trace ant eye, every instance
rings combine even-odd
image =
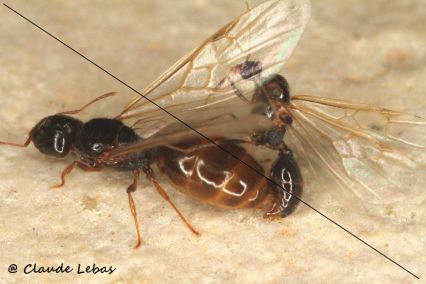
[[[67,154],[70,147],[69,143],[67,143],[67,139],[65,135],[61,132],[63,131],[57,131],[55,134],[54,138],[54,142],[53,144],[55,152],[56,152],[59,154]]]
[[[270,90],[272,98],[272,99],[277,100],[281,102],[286,102],[286,103],[290,101],[290,97],[289,86],[287,80],[283,77],[279,75],[278,75],[271,81],[270,86]]]
[[[277,88],[272,89],[271,94],[272,98],[276,100],[281,100],[283,97],[284,96],[282,90],[280,90],[280,89],[276,87]]]

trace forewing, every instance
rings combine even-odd
[[[159,130],[154,134],[133,144],[118,148],[109,155],[114,158],[127,154],[139,152],[148,149],[152,149],[159,146],[172,146],[182,142],[195,140],[207,143],[211,143],[208,139],[215,142],[218,138],[225,139],[235,139],[249,141],[249,134],[255,131],[263,131],[271,128],[271,123],[269,119],[262,115],[252,114],[250,108],[241,108],[237,111],[238,115],[233,115],[236,110],[233,104],[225,106],[219,104],[217,108],[211,106],[208,112],[203,109],[198,109],[180,113],[185,124],[178,121],[171,122]]]
[[[181,59],[140,93],[154,102],[157,106],[140,96],[131,101],[119,118],[130,120],[135,124],[140,119],[148,116],[161,118],[163,124],[166,125],[171,121],[163,111],[159,110],[159,106],[176,115],[183,111],[191,109],[204,108],[233,99],[238,100],[236,89],[249,101],[255,87],[254,78],[241,78],[235,68],[238,64],[242,64],[248,60],[259,62],[262,68],[261,74],[256,74],[258,82],[267,80],[270,75],[278,73],[293,50],[301,36],[310,15],[310,6],[308,0],[269,0],[239,16],[218,31],[190,53]],[[146,137],[146,132],[150,133],[148,126],[144,126],[140,133]]]
[[[297,160],[305,171],[304,176],[312,181],[313,190],[325,190],[346,206],[354,207],[354,198],[360,200],[359,204],[395,202],[410,194],[410,189],[415,184],[425,184],[424,176],[414,174],[426,166],[426,120],[419,117],[408,115],[404,113],[366,105],[356,104],[325,98],[306,96],[297,96],[292,99],[289,111],[294,123],[288,128],[287,142],[296,155]]]

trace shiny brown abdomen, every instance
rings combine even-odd
[[[214,145],[204,145],[204,147],[185,153],[161,146],[158,150],[158,164],[161,171],[167,175],[179,191],[196,198],[206,203],[220,207],[235,208],[254,207],[262,202],[268,192],[268,183],[266,179],[257,174],[251,169],[236,159]],[[260,172],[264,173],[263,167],[250,155],[240,146],[233,144],[223,144],[223,147]],[[193,142],[176,145],[184,149],[188,149],[198,144]]]

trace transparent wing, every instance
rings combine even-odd
[[[158,105],[176,115],[190,109],[205,108],[215,104],[235,99],[245,99],[249,101],[255,87],[254,77],[259,81],[267,80],[270,75],[278,73],[293,50],[301,36],[310,15],[310,6],[308,0],[269,0],[249,10],[226,25],[186,56],[181,59],[157,79],[140,92]],[[118,117],[124,120],[134,120],[129,123],[140,126],[140,133],[145,136],[150,135],[152,127],[144,124],[149,116],[150,120],[155,117],[156,122],[165,125],[172,121],[166,114],[144,98],[136,96]],[[248,64],[243,68],[239,65],[253,61],[253,65]],[[243,79],[239,71],[246,72]],[[241,93],[237,96],[236,89]]]
[[[287,137],[289,146],[295,153],[297,160],[305,171],[304,176],[312,180],[313,190],[325,190],[346,206],[354,207],[353,197],[359,198],[359,204],[395,202],[408,195],[411,188],[415,183],[421,185],[425,183],[423,175],[415,175],[419,170],[424,171],[426,164],[426,120],[419,117],[409,115],[399,112],[376,107],[325,98],[308,96],[294,96],[288,109],[294,122],[288,129]]]
[[[219,138],[234,139],[243,140],[247,141],[249,134],[255,131],[264,131],[272,127],[270,120],[264,116],[251,113],[251,109],[247,107],[241,108],[236,112],[239,115],[235,115],[236,107],[234,104],[226,105],[218,104],[217,107],[210,107],[208,112],[203,109],[197,109],[181,113],[181,118],[185,121],[185,125],[178,121],[174,121],[159,130],[154,134],[133,144],[118,148],[110,153],[110,157],[114,158],[124,155],[154,148],[158,146],[172,146],[181,142],[194,140],[203,141],[203,135],[214,141]],[[206,138],[205,142],[210,143]]]

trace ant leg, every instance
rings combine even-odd
[[[163,199],[167,201],[173,208],[181,219],[192,232],[193,233],[199,237],[200,233],[192,227],[192,225],[187,221],[183,215],[171,200],[167,193],[165,191],[156,180],[154,173],[152,169],[148,167],[148,168],[144,169],[146,175],[148,179],[149,179]]]
[[[232,87],[234,90],[234,92],[237,96],[238,97],[243,101],[248,104],[252,103],[242,94],[242,93],[237,87],[233,81],[231,80],[230,79],[230,83]]]
[[[223,86],[225,82],[229,82],[229,83],[237,97],[244,101],[246,103],[250,103],[250,102],[242,93],[237,87],[228,74],[226,77],[221,80],[218,84],[215,89],[217,89]],[[211,95],[210,95],[206,98],[205,103],[206,104],[207,104],[209,99]]]
[[[132,196],[132,192],[135,192],[137,188],[137,184],[140,173],[140,171],[138,170],[134,170],[133,173],[133,180],[132,184],[129,185],[126,191],[127,191],[129,204],[130,210],[134,220],[136,232],[137,234],[137,241],[135,247],[135,249],[139,247],[142,243],[141,236],[138,219],[137,214],[137,212],[134,200]]]
[[[61,187],[65,184],[65,177],[69,174],[71,173],[75,166],[77,166],[84,171],[89,172],[101,171],[101,168],[97,168],[91,167],[79,161],[75,161],[70,164],[62,171],[61,176],[61,183],[56,185],[51,185],[53,186],[49,187],[53,189]]]
[[[221,79],[214,89],[216,91],[220,91],[219,88],[221,88],[224,84],[226,82],[231,80],[228,74],[227,76],[226,76],[222,79]],[[209,94],[205,100],[204,101],[205,106],[207,104],[208,104],[210,97],[214,94]]]
[[[271,168],[270,177],[274,182],[269,184],[269,187],[272,193],[274,199],[271,208],[265,213],[264,217],[267,218],[284,217],[290,215],[295,209],[299,203],[303,188],[303,183],[301,173],[299,168],[293,157],[292,153],[289,149],[287,153],[279,153]]]
[[[91,101],[80,108],[75,110],[60,112],[61,113],[57,113],[57,115],[64,114],[69,115],[76,114],[82,111],[92,104],[98,101],[112,96],[117,95],[117,93],[115,92],[111,92],[104,94],[100,96],[99,96]]]
[[[236,86],[229,75],[226,75],[218,84],[215,88],[215,91],[220,92],[219,88],[220,88],[227,82],[229,82],[230,85],[234,91],[235,94],[246,103],[250,103],[250,101],[245,98],[242,94],[241,92]],[[206,99],[205,98],[204,104],[208,104],[210,97],[214,94],[209,94]]]

